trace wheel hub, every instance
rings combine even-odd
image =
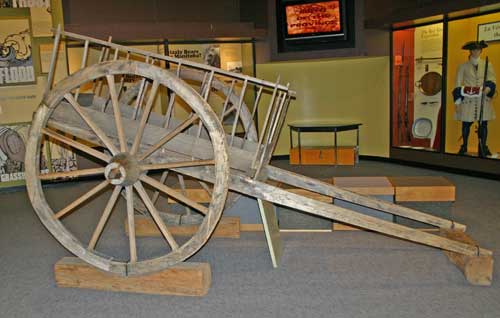
[[[119,153],[112,158],[110,162],[105,168],[104,174],[106,179],[110,181],[110,183],[114,185],[127,186],[133,185],[134,183],[138,181],[141,172],[139,164],[136,158],[128,153]]]

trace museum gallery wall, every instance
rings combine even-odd
[[[52,51],[52,26],[62,22],[61,13],[61,5],[59,1],[0,1],[0,43],[1,47],[0,58],[0,187],[21,185],[24,181],[24,162],[25,146],[32,114],[41,101],[46,82],[46,71]],[[42,171],[64,171],[76,169],[76,155],[53,142],[47,142],[43,144],[41,161]],[[55,82],[67,75],[67,70],[63,47],[55,78]]]
[[[53,38],[52,29],[62,22],[62,4],[58,1],[0,1],[0,41],[2,45],[0,72],[0,187],[10,187],[24,184],[24,163],[25,145],[32,115],[41,101],[46,86],[53,46]],[[157,40],[153,41],[130,39],[121,44],[164,55],[167,51],[170,56],[181,58],[251,75],[254,75],[253,44],[251,40],[226,42],[222,41],[215,41],[203,43],[193,42],[168,43],[168,40]],[[42,171],[51,171],[58,172],[76,169],[78,165],[85,166],[91,163],[49,139],[42,146]],[[54,74],[54,84],[80,69],[84,43],[67,43],[63,41],[59,47]],[[165,112],[166,102],[168,92],[161,92],[160,97],[155,101],[154,112]],[[97,63],[101,52],[90,47],[87,65]],[[244,98],[248,106],[253,104],[254,94],[247,94]],[[164,62],[155,62],[161,68],[169,68]],[[90,87],[81,87],[81,93],[89,92]],[[222,98],[216,94],[210,94],[211,99]],[[235,87],[236,91],[242,88]]]

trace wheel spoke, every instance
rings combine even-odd
[[[114,76],[112,75],[107,75],[106,78],[107,78],[109,90],[112,102],[115,121],[118,136],[120,144],[120,152],[127,152],[127,145],[123,125],[120,107],[116,90]]]
[[[99,192],[111,183],[107,180],[105,180],[94,187],[86,193],[55,214],[54,214],[53,218],[58,219],[70,212],[78,206]]]
[[[160,231],[169,244],[172,250],[177,250],[179,247],[177,243],[163,221],[160,216],[158,212],[151,201],[147,193],[141,183],[142,182],[135,182],[134,187],[143,201]]]
[[[214,160],[199,160],[195,161],[175,162],[167,163],[155,164],[151,164],[141,165],[141,170],[150,171],[148,170],[170,169],[187,167],[198,166],[209,165],[213,165],[215,164]]]
[[[104,167],[100,168],[93,168],[76,170],[70,171],[51,173],[43,174],[39,175],[39,179],[42,180],[53,180],[61,178],[72,178],[86,176],[91,176],[96,175],[103,174],[105,169]]]
[[[69,138],[59,134],[46,128],[42,128],[42,133],[67,145],[82,151],[94,157],[102,160],[108,163],[111,159],[110,156],[78,142]]]
[[[75,110],[82,118],[86,123],[94,132],[96,135],[111,152],[115,156],[118,152],[118,151],[114,144],[106,135],[91,119],[85,112],[79,104],[70,93],[63,95],[66,99],[72,106]]]
[[[161,191],[175,199],[176,201],[181,202],[193,208],[201,213],[205,215],[208,213],[208,208],[198,203],[175,190],[169,187],[150,177],[143,175],[140,179],[144,182]]]
[[[160,179],[160,183],[164,184],[166,182],[168,175],[169,171],[167,170],[165,170],[162,174],[162,175]],[[155,204],[157,201],[159,197],[159,191],[157,190],[154,191],[152,198],[152,202]]]
[[[173,130],[166,135],[162,139],[152,146],[144,153],[138,158],[138,161],[142,161],[156,151],[173,138],[180,133],[189,126],[196,120],[198,119],[198,114],[194,114],[191,116]]]
[[[122,187],[117,185],[113,191],[110,197],[101,217],[92,236],[87,249],[91,250],[95,249],[95,247],[101,235],[105,225],[119,197],[120,191],[121,193]]]
[[[137,250],[136,246],[135,223],[134,214],[133,191],[133,186],[127,186],[126,189],[127,212],[128,232],[129,239],[130,257],[130,262],[133,263],[137,262]]]
[[[149,95],[148,100],[143,112],[138,129],[137,130],[135,138],[131,150],[131,154],[134,155],[136,154],[139,148],[147,121],[151,111],[159,86],[159,81],[155,80],[152,85],[152,87]]]

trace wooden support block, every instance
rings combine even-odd
[[[466,279],[473,285],[490,286],[492,282],[493,268],[493,263],[494,263],[492,255],[468,256],[453,252],[444,251],[449,260],[457,266],[464,274]],[[473,239],[463,232],[459,231],[441,229],[441,235],[447,238],[466,243],[472,245],[477,246],[477,243]]]
[[[119,292],[126,292],[163,295],[202,296],[207,295],[211,282],[211,271],[209,263],[181,263],[160,272],[152,274],[137,276],[120,276],[102,271],[94,267],[75,257],[64,257],[55,264],[54,268],[56,284],[60,287],[83,288]]]
[[[338,162],[335,156],[335,151],[333,147],[301,147],[301,160],[299,163],[299,148],[290,148],[290,164],[315,165],[333,165],[337,163],[339,165],[354,165],[356,157],[356,148],[349,146],[339,146],[337,150],[338,156]]]
[[[264,227],[263,224],[240,224],[240,231],[243,232],[255,232],[264,231]]]
[[[394,195],[395,191],[393,186],[387,177],[333,177],[333,184],[342,188],[359,194],[366,195]]]
[[[443,177],[437,176],[417,176],[415,177],[389,177],[389,180],[395,188],[395,202],[401,202],[410,201],[414,202],[423,201],[434,202],[455,201],[455,186],[450,181]]]
[[[240,238],[240,217],[222,217],[211,237],[236,238]],[[153,220],[149,216],[135,215],[135,228],[137,237],[151,237],[162,236]],[[193,225],[171,226],[167,225],[168,229],[173,235],[184,236],[189,236],[194,234],[198,229],[198,225]],[[125,226],[126,233],[128,234],[128,227],[126,221]]]

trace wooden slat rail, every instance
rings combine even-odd
[[[128,52],[148,57],[152,57],[156,59],[175,64],[180,64],[194,68],[204,70],[210,72],[212,71],[216,74],[238,79],[243,81],[247,81],[254,84],[261,85],[271,88],[275,87],[275,83],[238,73],[223,70],[215,67],[200,63],[185,60],[160,54],[146,51],[131,47],[121,45],[94,38],[66,31],[61,31],[59,34],[65,37],[85,41],[89,41],[92,43],[98,44],[102,46],[117,49],[121,51]],[[295,96],[296,92],[288,89],[285,85],[278,85],[279,90],[288,92],[288,95]]]

